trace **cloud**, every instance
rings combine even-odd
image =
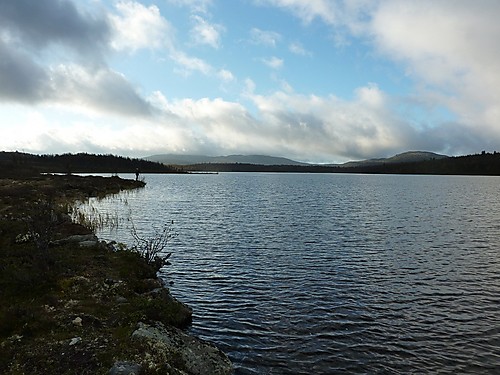
[[[119,121],[108,112],[97,112],[90,118],[80,112],[78,121],[73,117],[70,123],[53,121],[49,118],[23,119],[30,122],[31,132],[22,142],[17,143],[19,148],[40,152],[47,151],[44,144],[52,150],[77,149],[92,152],[103,150],[137,155],[160,152],[175,152],[225,154],[236,152],[284,155],[302,160],[317,161],[327,161],[366,157],[393,151],[417,138],[410,127],[404,127],[388,111],[388,97],[375,86],[362,87],[356,93],[356,99],[351,102],[342,100],[334,96],[322,97],[280,92],[265,96],[255,94],[252,82],[248,80],[247,100],[251,101],[256,110],[252,113],[242,104],[218,98],[186,99],[170,101],[160,92],[155,92],[147,102],[159,111],[154,117],[123,118]],[[97,95],[96,100],[110,101],[108,97],[100,98],[94,89],[101,84],[92,81],[90,77],[78,78],[74,91],[88,91],[88,98]],[[57,118],[69,110],[67,106],[58,110]],[[85,73],[71,71],[72,76]],[[80,82],[90,80],[83,88]],[[39,126],[32,126],[35,121]]]
[[[55,44],[63,46],[79,53],[96,55],[107,43],[110,35],[110,27],[106,19],[102,14],[86,12],[82,9],[76,7],[72,1],[66,0],[53,1],[49,0],[39,0],[35,1],[25,0],[1,0],[0,5],[0,30],[6,31],[16,39],[27,45],[32,49],[38,50]]]
[[[147,7],[139,3],[131,1],[121,1],[116,4],[117,13],[109,16],[110,22],[113,27],[113,39],[110,45],[117,50],[127,50],[132,52],[144,48],[148,49],[171,48],[173,43],[173,30],[170,24],[162,17],[158,8],[154,5]]]
[[[121,75],[106,68],[88,69],[76,64],[65,65],[61,64],[51,68],[45,69],[35,64],[24,56],[4,53],[0,46],[0,52],[5,59],[4,64],[0,64],[0,97],[5,102],[18,102],[26,104],[41,104],[79,106],[83,111],[99,111],[117,114],[121,116],[151,116],[154,111],[150,104],[139,95],[134,87]]]
[[[254,0],[260,5],[278,7],[295,15],[307,26],[314,21],[324,23],[338,40],[347,45],[355,39],[370,47],[376,58],[388,59],[401,67],[401,72],[415,83],[411,94],[390,95],[376,78],[355,90],[350,101],[332,95],[319,96],[297,94],[285,80],[274,79],[283,89],[261,96],[251,77],[241,81],[244,86],[240,101],[219,98],[185,99],[170,101],[159,91],[147,97],[123,75],[108,66],[108,58],[119,52],[136,52],[142,49],[153,49],[170,58],[176,65],[177,71],[187,76],[196,74],[219,79],[222,85],[238,81],[229,68],[221,69],[177,47],[173,28],[154,5],[147,6],[128,0],[117,1],[111,8],[82,6],[80,2],[65,0],[54,1],[0,0],[0,103],[3,113],[33,104],[39,113],[23,120],[14,115],[9,118],[17,130],[23,128],[22,137],[3,137],[0,145],[43,152],[65,151],[77,149],[95,152],[115,152],[138,155],[156,152],[181,152],[223,154],[234,152],[282,155],[309,161],[338,161],[388,155],[410,149],[421,149],[452,153],[467,153],[483,149],[497,149],[500,141],[500,78],[498,71],[500,60],[497,38],[500,33],[500,4],[493,1],[399,1]],[[223,27],[209,22],[211,1],[169,0],[179,5],[188,6],[194,27],[190,38],[197,44],[220,48]],[[252,43],[275,49],[284,39],[279,33],[254,28],[250,32]],[[259,60],[275,70],[284,67],[284,59],[274,56]],[[306,57],[309,53],[299,42],[293,42],[287,46],[292,53]],[[3,133],[13,134],[12,129],[0,124]]]
[[[267,31],[256,28],[252,28],[250,31],[250,40],[252,44],[262,45],[270,47],[276,47],[277,43],[281,41],[282,37],[279,33],[272,31]]]
[[[25,52],[18,50],[7,45],[0,39],[0,54],[1,58],[0,67],[0,99],[3,101],[9,101],[27,103],[34,103],[42,101],[48,90],[47,83],[49,77],[46,71],[29,57]]]
[[[83,116],[70,113],[68,117],[67,107],[56,109],[57,113],[45,110],[16,113],[15,119],[16,129],[16,134],[4,130],[5,125],[0,123],[0,130],[7,135],[0,139],[0,148],[6,150],[23,150],[27,152],[46,153],[62,153],[70,151],[75,152],[113,153],[125,155],[145,156],[148,152],[155,153],[165,147],[182,147],[184,138],[188,139],[188,132],[177,126],[161,126],[147,119],[130,119],[126,118],[118,119],[100,114],[90,117]]]
[[[0,1],[0,55],[2,59],[0,66],[0,100],[4,102],[16,102],[26,104],[63,105],[80,106],[82,111],[100,111],[117,114],[121,116],[151,116],[153,112],[151,105],[139,95],[137,89],[130,84],[125,77],[109,68],[103,58],[106,53],[104,45],[116,42],[112,38],[114,28],[120,25],[118,18],[108,17],[104,13],[97,15],[79,9],[69,0],[28,2],[23,0],[9,1]],[[122,31],[121,35],[134,35],[135,38],[122,39],[122,47],[139,48],[156,43],[152,36],[157,36],[156,32],[143,34],[143,23],[151,21],[151,25],[164,25],[156,10],[152,8],[147,9],[134,2],[117,2],[117,10],[126,17],[120,21],[131,21],[127,32]],[[97,52],[85,53],[96,48],[101,50]],[[53,49],[58,49],[58,53],[53,54]],[[149,38],[147,44],[144,38]]]
[[[261,60],[264,64],[273,69],[277,69],[282,68],[284,64],[284,60],[274,56],[269,58],[264,58]]]
[[[299,42],[293,42],[289,44],[289,51],[297,55],[304,56],[312,56],[312,53],[304,48],[303,45]]]
[[[208,9],[212,6],[213,2],[213,0],[166,0],[169,2],[175,5],[180,6],[184,6],[190,8],[191,12],[196,13],[208,13]]]
[[[419,96],[421,101],[432,103],[434,107],[441,107],[451,114],[449,118],[431,119],[421,118],[421,122],[413,124],[418,131],[425,129],[426,135],[438,138],[434,145],[439,144],[442,152],[469,152],[477,150],[478,143],[486,145],[500,142],[500,76],[497,71],[500,64],[500,51],[497,38],[500,33],[500,3],[493,1],[479,1],[473,2],[465,0],[447,1],[422,0],[417,2],[394,0],[376,1],[360,0],[352,1],[318,0],[314,1],[296,0],[254,0],[256,5],[277,7],[289,12],[307,24],[318,21],[330,27],[336,47],[345,47],[355,39],[372,46],[372,51],[380,58],[387,58],[399,65],[407,78],[414,81],[413,95]],[[416,111],[427,111],[416,106]],[[401,101],[405,98],[393,98]],[[444,137],[445,131],[450,136]]]
[[[190,56],[181,51],[174,50],[176,51],[172,51],[170,56],[173,61],[177,63],[180,67],[179,72],[184,75],[189,75],[195,72],[200,73],[204,75],[210,75],[213,71],[213,67],[202,59]]]
[[[232,72],[228,70],[224,69],[221,69],[217,74],[217,76],[225,82],[230,82],[235,80],[235,78]]]
[[[254,0],[254,4],[271,6],[285,9],[292,12],[306,23],[310,23],[316,18],[321,19],[328,24],[332,24],[336,22],[338,17],[338,2],[330,0]]]
[[[214,24],[210,23],[199,15],[193,15],[191,18],[194,23],[194,26],[191,31],[191,37],[194,43],[200,45],[208,45],[216,49],[220,48],[221,42],[221,33],[225,30],[222,25]]]
[[[382,2],[373,14],[370,28],[376,47],[380,53],[406,65],[408,75],[416,80],[431,94],[438,93],[442,104],[458,115],[460,120],[471,126],[482,124],[498,135],[498,123],[500,107],[500,77],[497,73],[500,62],[500,51],[497,47],[498,42],[496,36],[500,34],[500,25],[497,20],[500,15],[500,2],[470,2],[466,1],[446,2],[398,2]]]
[[[90,109],[113,113],[122,116],[143,116],[147,117],[151,115],[153,111],[152,107],[146,100],[142,98],[123,75],[108,69],[102,69],[90,71],[78,65],[58,65],[52,72],[51,82],[53,86],[54,100],[58,102],[86,107]]]
[[[243,104],[218,98],[168,100],[160,91],[154,93],[147,101],[156,111],[154,116],[126,117],[119,119],[110,112],[99,111],[89,117],[79,111],[79,122],[73,117],[70,123],[38,117],[29,121],[40,123],[41,127],[32,127],[26,138],[16,143],[19,148],[41,152],[74,149],[92,152],[114,152],[138,155],[172,152],[216,154],[241,153],[258,153],[287,156],[299,160],[317,162],[343,161],[389,155],[411,149],[423,149],[440,150],[451,144],[478,143],[478,137],[459,124],[451,122],[439,128],[425,127],[417,129],[403,116],[398,116],[394,110],[395,102],[374,83],[356,89],[353,100],[344,100],[332,95],[324,97],[279,91],[266,95],[256,94],[253,82],[248,79],[245,94],[242,100],[250,101],[253,108],[252,112]],[[96,88],[102,85],[89,77],[78,79],[79,84],[74,90],[88,92],[87,98],[94,98]],[[66,107],[57,109],[57,120],[70,108]],[[120,86],[119,77],[114,77],[116,87]],[[91,80],[82,89],[81,81]],[[97,96],[95,100],[111,100]],[[85,73],[71,72],[71,76]]]
[[[403,146],[409,146],[419,137],[409,125],[394,117],[389,110],[390,103],[385,93],[374,85],[358,88],[354,102],[344,101],[334,96],[324,98],[312,95],[308,96],[282,92],[277,92],[268,96],[257,95],[252,92],[254,88],[249,80],[247,99],[251,100],[256,109],[255,113],[250,113],[248,109],[239,103],[226,101],[220,98],[212,99],[205,98],[198,100],[186,99],[169,102],[161,93],[157,93],[157,103],[162,110],[175,116],[175,123],[182,128],[190,129],[190,137],[182,146],[190,152],[203,150],[218,154],[227,154],[235,151],[245,153],[255,152],[296,157],[302,160],[325,161],[341,158],[361,158],[398,150]],[[311,156],[313,148],[315,157]]]

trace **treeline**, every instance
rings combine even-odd
[[[134,173],[138,169],[140,173],[184,173],[179,168],[145,160],[112,155],[102,155],[85,153],[52,155],[38,155],[16,152],[0,152],[0,174],[5,177],[14,176],[25,176],[34,175],[40,173],[67,173]]]
[[[415,162],[386,164],[353,168],[349,168],[351,173],[395,174],[422,174],[445,175],[500,175],[500,153],[495,152],[453,157]]]
[[[38,155],[16,152],[0,152],[0,177],[29,176],[44,173],[134,173],[138,169],[140,173],[177,173],[200,172],[272,172],[295,173],[356,173],[379,174],[425,174],[448,175],[500,175],[500,153],[485,153],[414,162],[388,163],[373,165],[344,166],[308,165],[263,165],[240,163],[214,163],[196,164],[184,166],[170,166],[146,160],[112,155],[104,155],[83,153],[73,154],[47,155]]]
[[[376,165],[360,165],[351,167],[343,166],[325,166],[321,165],[299,166],[275,165],[261,165],[237,163],[233,164],[214,163],[189,165],[182,167],[187,171],[210,172],[277,172],[300,173],[356,173],[379,174],[425,174],[448,175],[500,175],[500,152],[452,157],[415,162],[393,163],[384,163]]]

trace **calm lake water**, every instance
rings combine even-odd
[[[191,333],[217,344],[233,360],[236,374],[312,374],[367,373],[407,374],[412,373],[500,373],[500,178],[492,177],[234,173],[213,175],[146,175],[147,188],[91,203],[98,211],[122,218],[131,216],[139,232],[147,236],[151,230],[173,220],[177,237],[171,241],[172,265],[165,268],[160,275],[168,282],[173,280],[172,293],[195,310]],[[116,231],[102,231],[101,237],[125,241],[131,237],[125,221]]]

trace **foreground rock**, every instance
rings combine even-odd
[[[147,351],[146,357],[150,354],[154,361],[147,364],[150,370],[158,370],[158,365],[162,366],[167,371],[176,369],[191,375],[203,375],[207,374],[218,375],[232,374],[232,364],[226,355],[220,350],[212,344],[202,340],[186,334],[181,330],[171,326],[167,327],[160,323],[156,323],[154,326],[145,324],[141,322],[138,327],[132,334],[132,340],[138,341],[144,344]]]

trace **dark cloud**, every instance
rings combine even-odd
[[[128,116],[148,116],[152,114],[152,107],[148,102],[144,100],[126,78],[120,74],[106,68],[95,70],[87,70],[79,66],[69,66],[54,72],[53,80],[57,93],[57,99],[61,101],[87,105],[105,112],[113,112]]]
[[[427,129],[420,134],[421,144],[421,149],[438,150],[449,155],[460,155],[474,153],[484,149],[491,150],[495,150],[495,145],[498,144],[496,139],[486,132],[482,132],[476,128],[457,122],[447,122],[442,124],[438,127]]]
[[[42,67],[37,64],[26,54],[15,50],[6,45],[0,40],[0,98],[6,101],[31,102],[37,102],[47,95],[50,90],[48,83],[49,77]]]
[[[7,29],[22,41],[36,48],[43,48],[51,44],[60,44],[72,48],[76,51],[86,53],[99,51],[107,43],[110,36],[110,28],[107,19],[104,15],[95,15],[78,9],[73,2],[66,0],[0,0],[0,28]]]
[[[9,102],[18,102],[28,104],[34,104],[42,102],[60,102],[82,104],[108,112],[113,112],[128,116],[150,116],[153,111],[152,107],[123,76],[105,67],[100,67],[96,69],[83,67],[78,65],[60,66],[55,70],[40,64],[28,54],[22,51],[18,51],[0,40],[0,101]]]
[[[71,0],[0,0],[0,100],[30,104],[49,102],[80,104],[106,112],[112,112],[128,116],[150,116],[153,108],[137,91],[125,77],[111,70],[104,61],[105,49],[109,47],[111,31],[106,13],[94,14],[79,9]],[[52,54],[52,47],[63,48],[63,53]],[[54,58],[59,58],[60,62],[54,63]]]
[[[94,102],[94,106],[101,106],[103,110],[118,112],[125,115],[131,115],[146,116],[151,115],[152,111],[151,105],[145,101],[122,75],[110,71],[106,71],[96,84],[96,88],[95,92],[91,92],[89,96]]]

